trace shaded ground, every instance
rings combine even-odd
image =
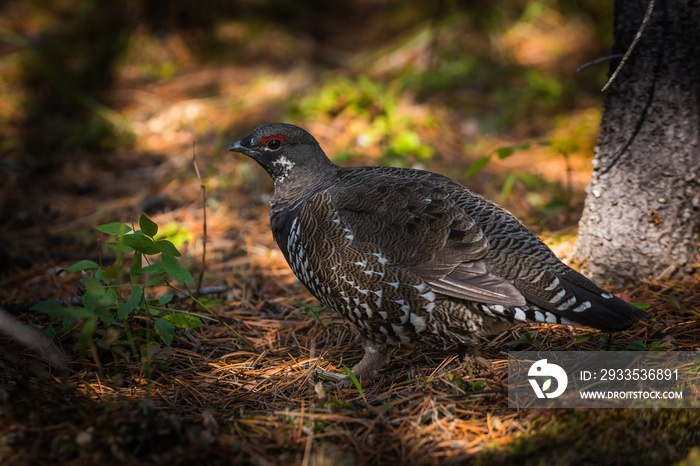
[[[505,389],[508,349],[597,350],[606,346],[606,336],[595,332],[584,343],[573,343],[590,330],[558,326],[516,326],[482,345],[495,371],[476,373],[457,361],[455,348],[399,347],[382,378],[363,384],[363,392],[322,383],[311,371],[314,365],[335,372],[360,360],[359,337],[333,314],[313,307],[315,301],[294,278],[268,232],[267,215],[271,183],[256,165],[224,152],[226,146],[262,122],[288,119],[308,128],[341,164],[379,163],[421,166],[447,174],[498,201],[525,220],[564,260],[570,258],[600,112],[587,84],[567,82],[568,70],[598,55],[591,18],[547,8],[533,19],[521,17],[490,36],[461,11],[434,12],[439,29],[426,29],[427,12],[408,12],[401,18],[388,2],[362,27],[367,10],[338,12],[337,16],[293,16],[295,27],[286,28],[279,17],[263,27],[253,21],[224,20],[214,28],[222,50],[235,50],[234,57],[201,59],[197,29],[150,33],[147,22],[130,36],[110,84],[98,89],[102,108],[73,117],[79,130],[108,120],[118,128],[96,143],[52,146],[28,129],[42,127],[12,95],[29,93],[13,64],[0,86],[4,141],[1,180],[0,305],[76,296],[78,275],[55,272],[81,259],[112,260],[94,226],[115,221],[133,222],[145,211],[185,254],[181,262],[196,276],[203,267],[205,286],[224,285],[226,291],[209,297],[209,307],[255,348],[249,346],[222,325],[209,324],[194,330],[178,330],[171,348],[152,335],[138,342],[144,354],[133,354],[116,340],[104,345],[80,346],[81,323],[55,341],[71,357],[66,373],[51,367],[43,357],[6,337],[0,340],[0,464],[237,463],[262,464],[459,464],[470,460],[478,464],[665,464],[698,457],[700,413],[695,410],[508,410]],[[649,304],[650,318],[614,338],[611,349],[620,350],[635,342],[647,348],[656,343],[673,350],[695,351],[699,348],[700,276],[680,283],[658,277],[615,291]],[[207,187],[207,259],[201,263],[203,222],[200,187],[192,167],[193,144]],[[531,142],[532,146],[501,160],[496,154],[481,172],[465,177],[471,164],[497,149]],[[18,20],[23,7],[13,5],[2,27],[18,26],[29,37],[40,26]],[[44,313],[22,312],[18,319],[42,332],[51,321]],[[466,54],[449,48],[452,43],[467,44],[472,58],[454,69],[440,66]],[[134,329],[151,329],[152,319],[142,315],[128,323]],[[396,19],[392,28],[381,27],[386,16]],[[573,98],[553,82],[567,89],[580,88]],[[305,34],[301,25],[323,24]],[[569,47],[575,38],[591,47]],[[175,303],[174,307],[189,309],[189,302]],[[547,52],[556,43],[564,52]],[[332,33],[345,21],[344,33]],[[119,336],[127,329],[115,323]]]

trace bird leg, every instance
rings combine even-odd
[[[352,368],[352,372],[358,381],[368,380],[376,376],[379,370],[390,361],[390,351],[385,344],[372,341],[368,339],[363,339],[363,343],[364,355],[360,362]],[[334,374],[324,370],[316,369],[316,372],[325,376],[333,379],[343,387],[348,387],[353,384],[352,379],[347,375]]]
[[[474,369],[480,367],[493,373],[493,368],[489,361],[480,354],[478,343],[475,344],[458,344],[458,352],[459,360],[466,363]]]

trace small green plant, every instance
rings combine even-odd
[[[298,306],[301,313],[309,315],[315,321],[319,323],[324,327],[328,325],[333,324],[344,323],[344,320],[327,320],[325,321],[322,319],[323,315],[328,313],[329,309],[325,306],[321,304],[308,304],[303,302],[299,300],[296,300],[296,305]]]
[[[641,340],[636,340],[627,345],[625,349],[627,351],[667,351],[675,349],[665,340],[656,340],[647,345]]]
[[[296,305],[299,306],[301,313],[310,315],[315,321],[319,323],[323,326],[325,326],[324,322],[321,319],[320,315],[328,309],[325,306],[320,304],[307,304],[299,300],[296,300]]]
[[[487,384],[483,381],[479,380],[470,380],[473,378],[470,374],[464,375],[456,375],[451,373],[447,373],[446,376],[448,382],[461,391],[466,392],[471,392],[483,390],[487,388]]]
[[[93,350],[95,345],[108,349],[114,349],[126,343],[123,339],[122,329],[124,329],[128,342],[136,353],[136,337],[140,337],[141,356],[147,361],[155,354],[152,330],[167,347],[172,344],[176,327],[192,329],[203,325],[202,318],[210,318],[167,307],[175,295],[171,294],[152,297],[154,288],[167,286],[179,292],[168,280],[172,280],[187,285],[194,285],[194,278],[179,262],[180,253],[171,241],[157,237],[159,227],[145,215],[141,215],[138,230],[131,226],[118,222],[97,226],[96,229],[115,238],[106,246],[117,254],[115,266],[107,266],[88,260],[82,260],[64,269],[58,270],[58,275],[65,272],[82,273],[80,305],[62,305],[55,301],[44,301],[31,308],[60,319],[58,329],[51,323],[43,334],[50,339],[79,327],[81,347]],[[130,329],[129,320],[134,315],[148,323],[145,331],[135,335]],[[127,281],[122,266],[126,254],[132,254]],[[154,260],[159,254],[160,262]]]
[[[360,382],[350,368],[344,364],[343,363],[343,368],[344,368],[348,376],[359,393],[362,399],[367,403],[367,399],[366,398]]]
[[[297,104],[289,110],[291,118],[319,121],[336,119],[340,116],[346,119],[363,123],[351,145],[356,146],[356,139],[361,147],[375,146],[381,149],[380,163],[407,166],[430,159],[434,154],[434,149],[422,141],[416,130],[419,125],[416,119],[402,111],[400,105],[402,94],[398,83],[386,84],[361,75],[356,78],[329,76],[325,79],[318,92],[299,99]],[[340,150],[341,158],[336,160],[352,158],[351,152]]]
[[[503,160],[508,158],[520,151],[528,150],[533,146],[529,143],[523,143],[513,146],[506,146],[498,148],[489,154],[476,160],[467,170],[464,175],[466,177],[471,177],[481,172],[486,166],[494,155]],[[536,144],[542,146],[549,146],[552,144],[548,141],[541,141]]]
[[[519,339],[507,343],[507,345],[513,347],[519,345],[524,345],[528,346],[532,348],[537,348],[541,343],[537,341],[538,331],[528,331],[521,335]]]

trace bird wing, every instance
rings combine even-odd
[[[356,250],[378,251],[394,265],[428,283],[436,294],[482,303],[502,305],[492,307],[494,312],[507,312],[515,320],[549,321],[547,312],[561,317],[570,322],[610,331],[617,331],[628,327],[645,315],[642,311],[609,293],[561,262],[545,244],[512,215],[446,177],[425,171],[369,167],[363,170],[354,169],[345,180],[341,171],[339,180],[343,187],[334,191],[331,197],[339,219],[351,233]],[[520,305],[528,308],[532,317],[526,312],[517,312]]]
[[[482,230],[459,202],[461,193],[467,189],[441,176],[439,184],[434,181],[435,174],[414,170],[382,169],[380,174],[375,166],[360,173],[355,169],[352,178],[344,181],[343,189],[334,190],[333,201],[343,222],[352,230],[355,244],[366,243],[366,250],[378,250],[394,264],[415,274],[429,284],[434,292],[447,296],[488,304],[525,305],[525,298],[512,281],[496,274],[485,259],[490,249],[489,241]],[[375,182],[381,173],[381,183]],[[454,187],[459,187],[459,192],[454,192]]]

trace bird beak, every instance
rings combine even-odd
[[[247,155],[250,151],[248,148],[244,147],[241,143],[241,141],[238,141],[229,146],[227,152],[238,152],[243,153]]]

